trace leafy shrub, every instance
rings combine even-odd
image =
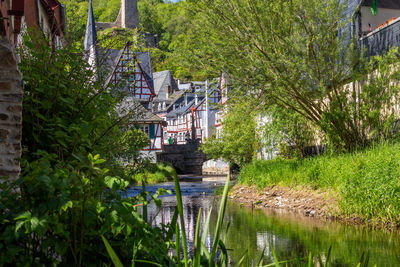
[[[151,164],[145,169],[137,173],[132,176],[132,182],[141,184],[144,180],[146,183],[153,184],[167,182],[168,180],[172,180],[173,175],[176,173],[174,168],[172,166],[163,164],[161,163],[157,163],[159,164]]]
[[[163,263],[168,251],[168,237],[165,242],[159,242],[166,236],[165,228],[152,228],[137,209],[136,204],[141,203],[146,204],[151,197],[144,193],[136,198],[122,198],[121,193],[128,187],[128,181],[114,175],[124,168],[122,160],[135,162],[139,149],[149,144],[144,134],[136,130],[126,130],[124,126],[135,117],[135,109],[121,118],[114,109],[123,98],[103,85],[106,72],[100,66],[95,74],[82,57],[82,52],[71,47],[53,50],[41,37],[31,39],[27,37],[20,51],[21,61],[20,68],[24,75],[25,89],[23,104],[22,172],[19,180],[0,183],[0,265],[49,266],[55,265],[74,266],[97,266],[110,263],[99,235],[105,236],[125,259],[132,254],[132,247],[136,247],[138,257]],[[161,201],[154,199],[159,206]]]

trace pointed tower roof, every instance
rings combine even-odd
[[[95,22],[92,5],[92,1],[90,0],[89,1],[89,7],[87,23],[85,38],[84,43],[84,48],[85,50],[89,50],[91,47],[96,45],[97,41],[97,34],[96,29]]]

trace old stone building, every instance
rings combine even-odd
[[[22,111],[23,85],[22,76],[18,69],[18,62],[15,53],[15,48],[22,42],[21,33],[21,29],[32,28],[36,28],[41,30],[44,37],[49,38],[53,45],[61,46],[66,27],[65,12],[64,6],[56,0],[45,0],[41,1],[27,0],[2,0],[0,3],[0,176],[18,177],[20,170],[19,159],[21,155],[22,119]]]
[[[21,154],[22,109],[22,86],[21,75],[18,70],[17,61],[14,52],[14,48],[16,44],[20,30],[24,12],[24,0],[16,1],[7,0],[0,2],[0,176],[4,176],[17,177],[20,171],[20,167],[18,159]]]

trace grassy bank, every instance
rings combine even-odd
[[[256,161],[243,168],[239,176],[239,182],[248,185],[256,185],[260,188],[273,185],[290,186],[309,186],[315,189],[331,191],[337,195],[341,212],[345,215],[355,215],[367,219],[380,219],[384,221],[400,222],[400,143],[378,145],[366,150],[349,154],[337,155],[326,155],[302,160],[294,159],[289,160],[283,159],[277,159],[269,161]]]
[[[174,168],[172,166],[161,164],[163,163],[159,163],[157,164],[153,164],[141,172],[135,174],[131,176],[131,178],[130,182],[134,184],[140,184],[145,180],[147,184],[154,184],[158,183],[167,182],[168,180],[172,180],[172,176],[175,172]]]

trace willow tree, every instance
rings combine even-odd
[[[233,77],[237,88],[257,97],[265,105],[278,105],[287,110],[294,111],[319,128],[333,145],[349,150],[356,148],[367,143],[375,132],[379,132],[376,136],[383,136],[382,132],[388,128],[388,119],[393,117],[393,113],[383,119],[379,116],[385,108],[392,106],[398,99],[398,86],[390,82],[399,71],[395,69],[382,75],[368,75],[369,85],[359,89],[360,81],[366,79],[366,74],[376,67],[375,60],[368,62],[362,57],[351,27],[352,13],[346,12],[347,2],[338,0],[276,0],[272,1],[254,0],[202,0],[193,2],[192,7],[203,18],[198,20],[198,30],[204,37],[202,43],[193,44],[192,57],[204,64],[212,64],[214,68],[227,72]],[[391,54],[380,61],[385,63],[379,67],[386,69],[397,57]],[[197,56],[202,54],[213,55],[213,60]]]

